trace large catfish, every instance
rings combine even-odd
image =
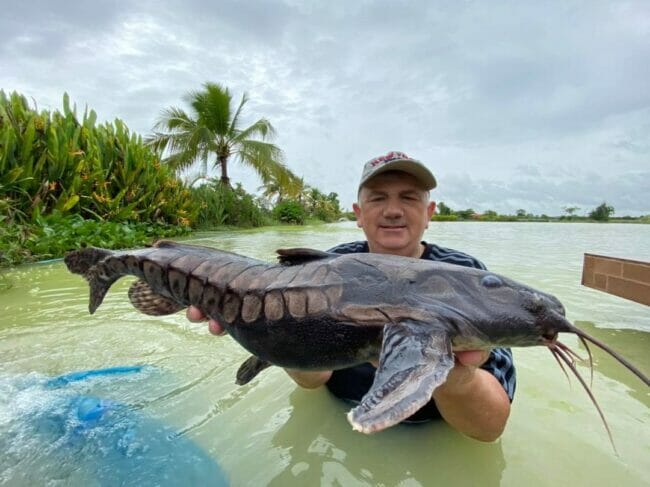
[[[130,300],[137,309],[151,315],[169,314],[193,305],[220,322],[234,339],[254,355],[238,371],[238,383],[245,383],[269,364],[300,370],[332,370],[379,359],[379,366],[373,386],[347,417],[355,430],[369,433],[388,428],[411,415],[429,401],[435,388],[444,382],[454,363],[452,351],[542,345],[548,347],[562,366],[562,361],[575,373],[603,417],[590,391],[575,367],[572,351],[556,339],[560,332],[573,333],[605,350],[650,386],[648,377],[607,346],[575,327],[566,319],[564,307],[555,297],[491,272],[432,261],[369,253],[338,255],[307,249],[278,250],[280,264],[273,264],[211,248],[161,241],[149,248],[116,252],[93,247],[72,252],[64,258],[70,272],[83,275],[90,285],[90,312],[94,314],[112,283],[126,274],[139,278],[129,289]]]

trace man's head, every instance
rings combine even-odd
[[[384,253],[415,257],[419,257],[421,253],[420,241],[435,209],[435,202],[429,202],[429,190],[436,186],[435,178],[423,164],[399,152],[392,152],[384,156],[378,157],[368,162],[364,167],[358,194],[358,202],[352,206],[357,217],[357,224],[365,233],[371,252]]]

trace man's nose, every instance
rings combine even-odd
[[[403,215],[403,210],[401,206],[398,201],[393,200],[389,199],[386,206],[384,210],[384,218],[401,218]]]

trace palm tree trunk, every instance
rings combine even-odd
[[[227,167],[228,157],[226,156],[219,156],[219,162],[221,169],[221,177],[220,179],[222,184],[224,184],[228,186],[230,186],[230,179],[228,176]]]

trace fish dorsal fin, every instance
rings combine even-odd
[[[348,413],[348,419],[355,430],[365,433],[370,433],[387,428],[409,417],[430,401],[434,390],[445,381],[454,364],[450,338],[442,326],[410,320],[405,320],[385,325],[379,365],[372,387],[361,400],[360,404]]]
[[[133,306],[141,312],[148,315],[155,316],[169,315],[177,312],[186,307],[168,298],[156,293],[145,281],[139,280],[132,284],[128,291],[128,296]]]
[[[287,249],[278,249],[277,252],[280,264],[288,266],[299,265],[316,260],[338,257],[340,254],[330,253],[314,249],[304,248],[291,248]]]

